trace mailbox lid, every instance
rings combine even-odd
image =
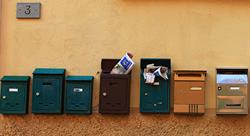
[[[33,73],[35,75],[64,75],[65,73],[65,69],[61,68],[36,68]]]
[[[206,70],[174,70],[174,81],[204,81],[206,80],[206,76],[207,72]]]
[[[66,81],[93,81],[94,77],[92,76],[67,76],[66,79]]]
[[[5,76],[0,80],[3,81],[7,81],[14,82],[12,81],[19,82],[27,82],[31,79],[30,78],[29,76]]]
[[[119,59],[102,59],[101,64],[101,68],[103,73],[110,73],[113,68],[119,61]]]

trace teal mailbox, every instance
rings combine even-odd
[[[3,114],[27,114],[28,110],[28,103],[29,85],[30,77],[28,76],[4,76],[1,80],[1,89],[0,108],[0,112]]]
[[[41,68],[37,68],[33,73],[32,102],[32,113],[56,113],[54,114],[62,113],[62,103],[63,97],[64,83],[65,73],[65,69],[57,69]]]
[[[170,86],[171,66],[171,60],[169,59],[148,58],[147,58],[143,58],[142,57],[141,62],[140,85],[140,112],[145,113],[169,113],[170,111]],[[144,74],[144,70],[147,66],[149,64],[154,64],[154,66],[163,66],[168,68],[168,73],[167,71],[168,79],[166,80],[161,77],[156,76],[155,79],[155,83],[157,83],[156,85],[145,83]]]
[[[65,102],[64,100],[64,111],[65,113],[74,114],[91,114],[92,112],[92,99],[93,81],[93,76],[67,76],[66,81]]]

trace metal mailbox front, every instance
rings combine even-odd
[[[65,101],[64,106],[65,104],[64,111],[65,113],[78,114],[91,114],[92,112],[92,99],[93,81],[93,76],[68,76],[66,79]]]
[[[170,88],[171,68],[171,61],[170,59],[160,58],[142,58],[141,60],[141,64],[140,83],[140,112],[143,113],[169,113],[170,111]],[[168,74],[167,74],[169,79],[166,80],[161,78],[162,77],[156,77],[155,82],[156,82],[160,83],[158,85],[154,85],[145,83],[145,80],[143,74],[144,70],[148,64],[153,64],[156,66],[164,66],[168,68]]]
[[[3,114],[27,114],[28,110],[28,100],[29,86],[29,82],[30,78],[27,76],[4,76],[1,81],[2,82],[1,87],[0,109],[0,112]]]
[[[33,81],[32,100],[32,113],[62,113],[62,101],[63,95],[64,83],[65,69],[55,69],[41,68],[37,68],[33,73]]]
[[[248,87],[248,69],[226,69],[220,68],[222,69],[217,69],[217,87],[216,91],[217,97],[216,95],[217,105],[217,114],[248,114]]]

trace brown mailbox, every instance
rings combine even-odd
[[[129,113],[130,99],[130,89],[131,71],[130,73],[125,75],[117,74],[110,74],[110,72],[115,65],[116,65],[119,60],[117,59],[102,59],[101,68],[102,68],[101,79],[100,87],[99,104],[99,112],[103,114],[127,114]]]
[[[200,70],[177,70],[175,71],[174,72],[174,113],[180,113],[199,114],[203,114],[205,111],[205,87],[206,75],[206,71]]]

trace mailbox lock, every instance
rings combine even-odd
[[[218,89],[219,91],[222,90],[222,87],[219,86]]]
[[[3,96],[2,99],[6,99],[6,96]]]
[[[147,94],[149,93],[144,93],[145,96],[149,95]]]
[[[36,92],[36,96],[39,96],[41,94],[38,92]]]
[[[154,104],[154,107],[158,106],[156,105],[158,104]]]
[[[107,93],[105,92],[103,92],[103,96],[107,96]]]

